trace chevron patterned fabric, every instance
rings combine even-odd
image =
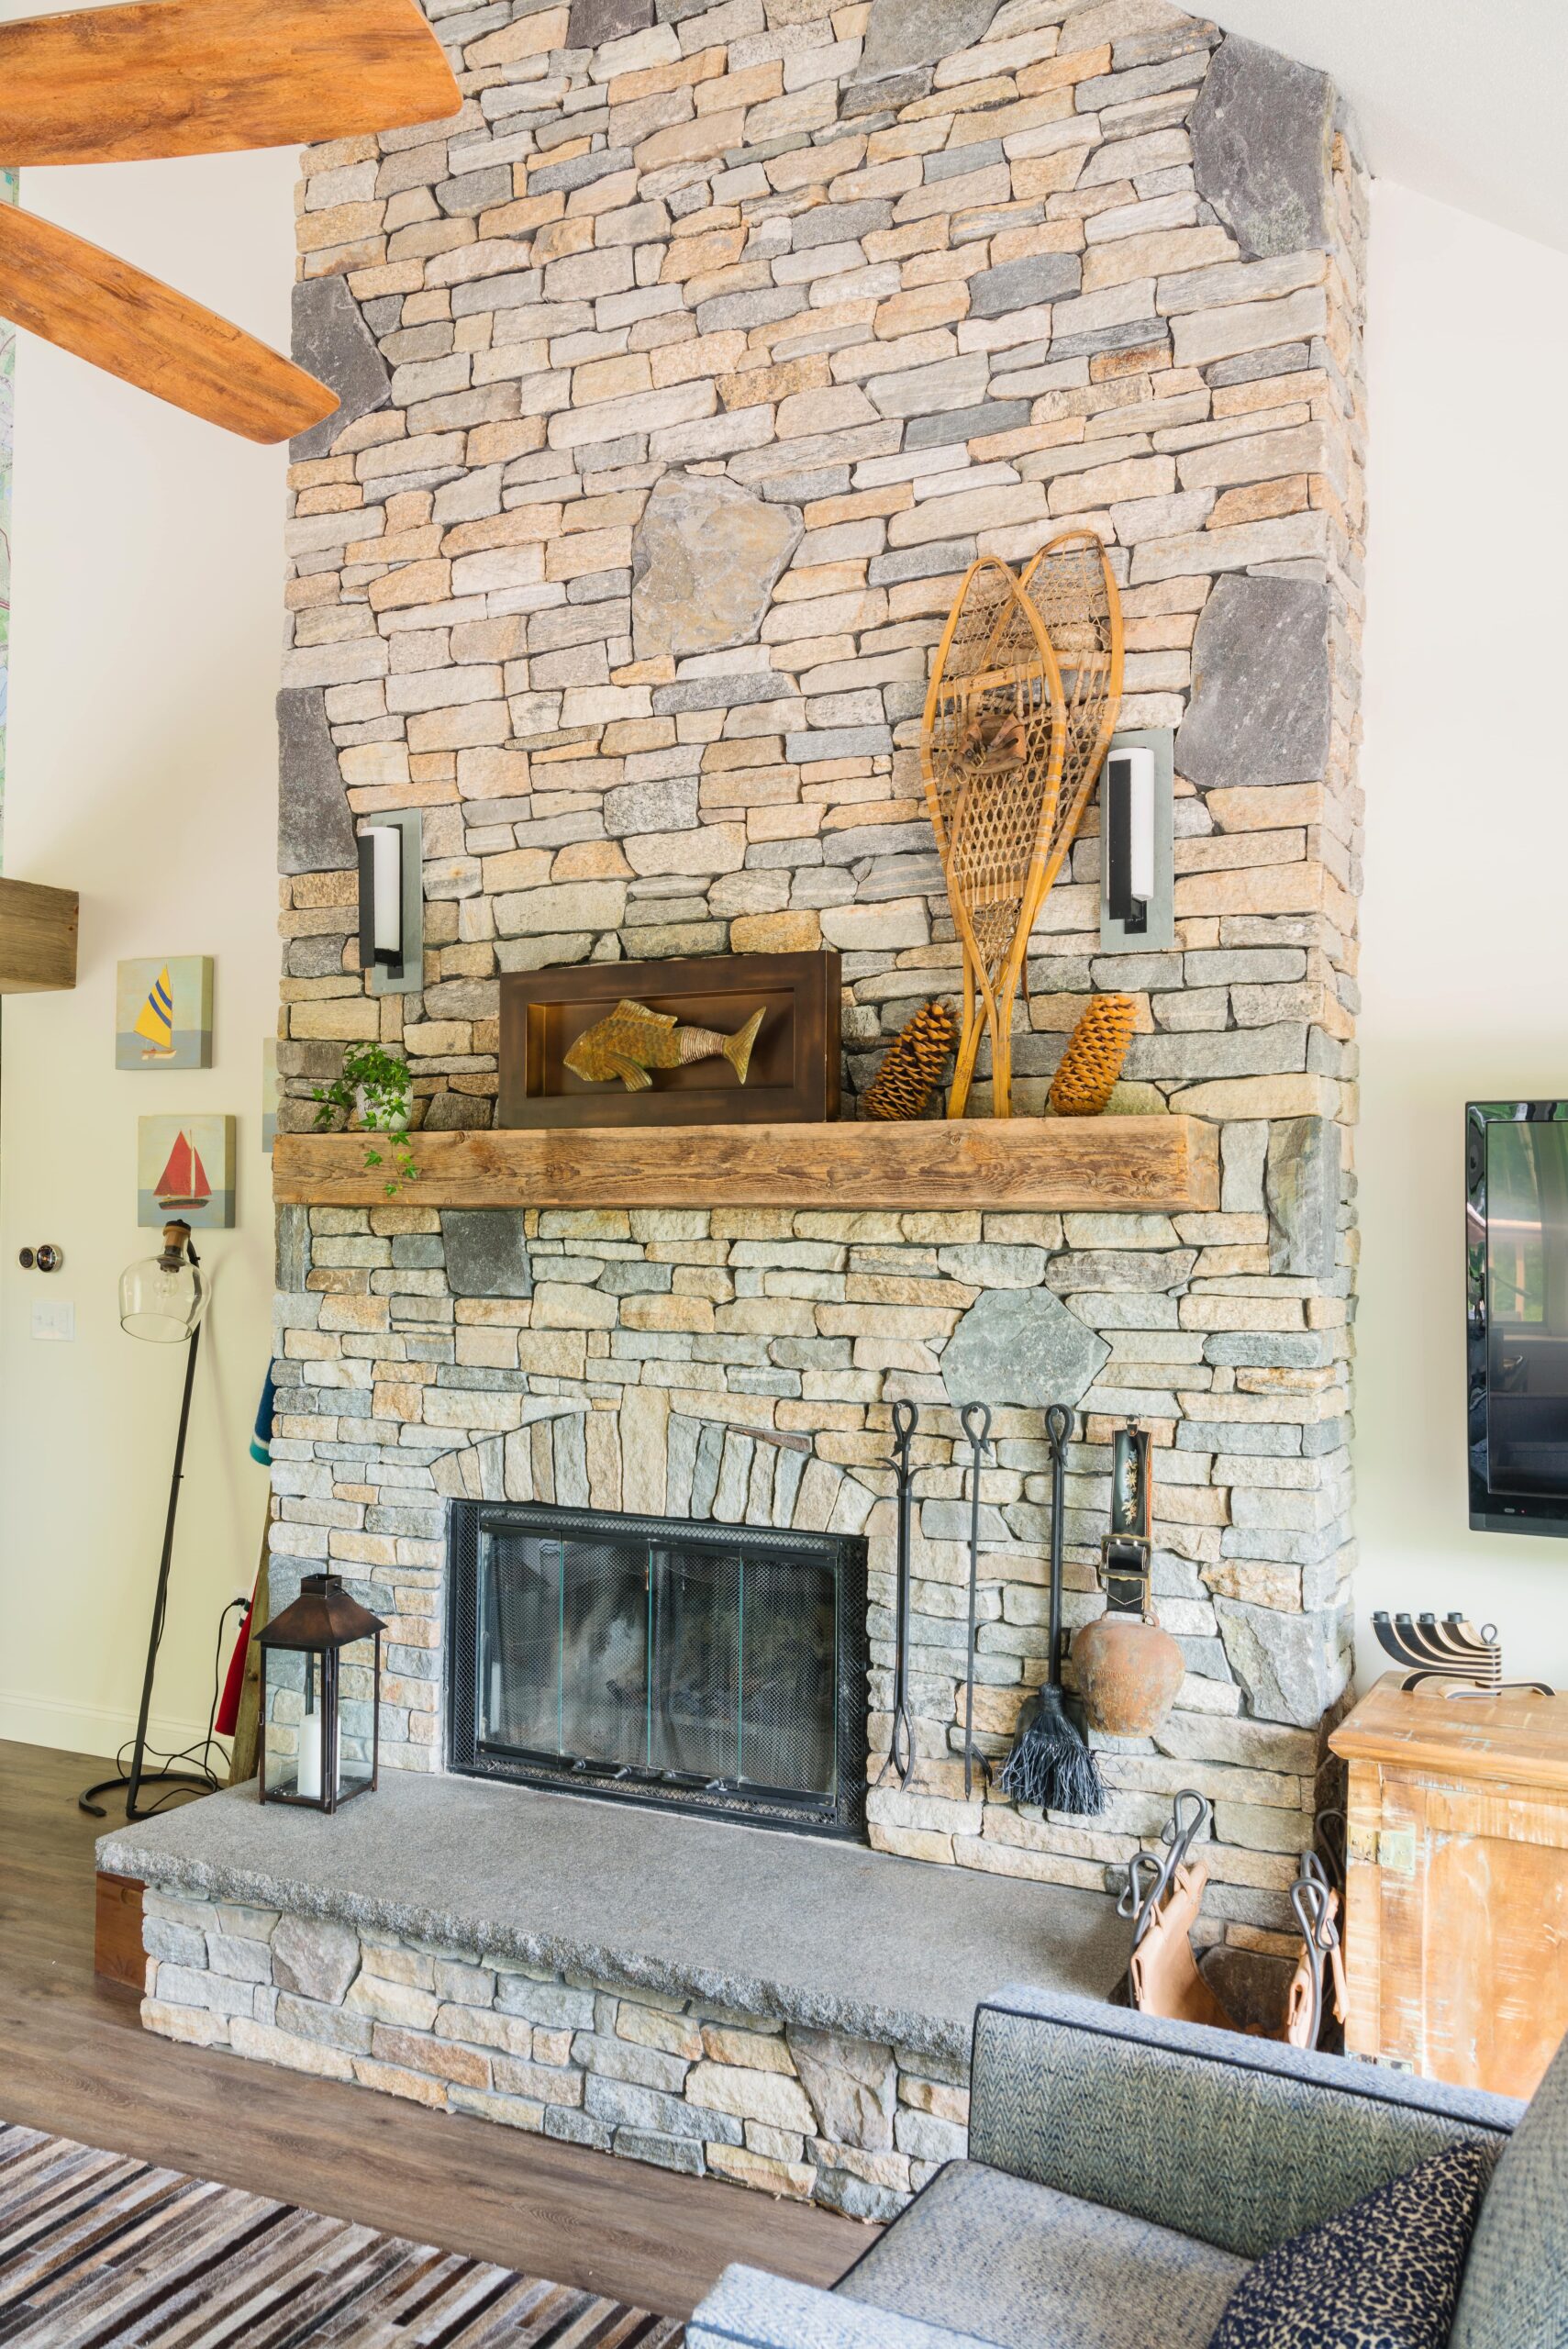
[[[901,2219],[856,2265],[836,2291],[1009,2349],[1206,2349],[1226,2303],[1248,2270],[1247,2263],[1184,2235],[972,2163],[956,2162],[944,2168]]]
[[[1522,2110],[1511,2100],[1467,2094],[1319,2055],[1049,1994],[1006,1993],[1004,2003],[981,2009],[974,2034],[970,2158],[1084,2200],[1107,2206],[1251,2260],[1343,2209],[1455,2142],[1476,2142],[1495,2161]]]

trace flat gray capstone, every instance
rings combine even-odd
[[[1255,1718],[1314,1729],[1344,1690],[1350,1677],[1349,1618],[1343,1611],[1327,1609],[1291,1614],[1218,1596],[1214,1602],[1227,1659]]]
[[[1329,246],[1327,202],[1330,180],[1334,95],[1328,76],[1258,43],[1231,34],[1217,51],[1190,118],[1196,188],[1241,244],[1244,258],[1259,259]]]
[[[1329,607],[1328,585],[1310,580],[1231,575],[1219,580],[1204,608],[1194,640],[1192,696],[1174,751],[1176,770],[1200,789],[1320,781],[1327,771],[1330,735]]]
[[[670,654],[684,655],[742,644],[757,638],[774,585],[799,544],[805,528],[799,508],[766,501],[723,479],[673,473],[656,484],[632,538],[632,610],[635,648],[639,660]]]
[[[448,1284],[456,1297],[524,1298],[533,1296],[531,1264],[520,1211],[444,1209],[440,1217]]]
[[[1270,1125],[1265,1182],[1271,1274],[1321,1280],[1331,1276],[1335,1268],[1340,1183],[1340,1131],[1334,1121],[1316,1116],[1278,1120]]]
[[[972,1400],[988,1405],[1044,1408],[1055,1401],[1073,1407],[1091,1385],[1112,1349],[1047,1289],[986,1289],[959,1321],[941,1356],[941,1373],[949,1401],[956,1408]]]
[[[317,686],[281,690],[276,702],[279,745],[279,864],[283,874],[352,869],[357,854],[352,819],[325,713],[325,691]]]
[[[335,274],[296,282],[293,296],[292,351],[295,362],[336,392],[340,405],[333,414],[291,441],[291,456],[295,462],[324,455],[347,426],[389,404],[392,380],[387,365],[343,276]]]
[[[673,1814],[630,1805],[423,1773],[395,1772],[334,1817],[259,1803],[253,1783],[106,1836],[98,1844],[98,1865],[167,1891],[236,1901],[569,1972],[881,2043],[966,2057],[977,2004],[1015,1981],[1106,1997],[1126,1967],[1126,1930],[1107,1895],[878,1854],[862,1846]],[[853,2100],[865,2126],[881,2089],[869,2084],[870,2099]]]

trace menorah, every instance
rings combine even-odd
[[[1555,1692],[1545,1683],[1531,1681],[1504,1683],[1501,1646],[1495,1625],[1485,1624],[1479,1631],[1457,1610],[1440,1620],[1433,1613],[1393,1615],[1380,1609],[1373,1615],[1373,1631],[1384,1650],[1400,1664],[1413,1666],[1401,1685],[1407,1691],[1430,1679],[1450,1679],[1481,1694],[1495,1695],[1507,1690],[1529,1690],[1549,1696]]]

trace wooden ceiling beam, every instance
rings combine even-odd
[[[462,97],[444,51],[415,0],[132,0],[132,4],[28,18],[0,27],[0,165],[21,166],[144,160],[310,143],[448,118],[462,108]]]
[[[207,421],[264,445],[285,440],[332,415],[339,404],[335,393],[247,333],[117,257],[15,206],[0,206],[0,317]]]

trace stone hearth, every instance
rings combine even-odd
[[[690,2172],[706,2172],[876,2219],[890,2214],[965,2142],[968,2047],[975,2005],[1013,1979],[1106,1995],[1125,1965],[1125,1931],[1106,1901],[1087,1894],[919,1867],[860,1848],[466,1780],[406,1774],[330,1820],[257,1804],[251,1789],[227,1794],[102,1840],[99,1865],[146,1882],[147,2025],[159,2032]]]

